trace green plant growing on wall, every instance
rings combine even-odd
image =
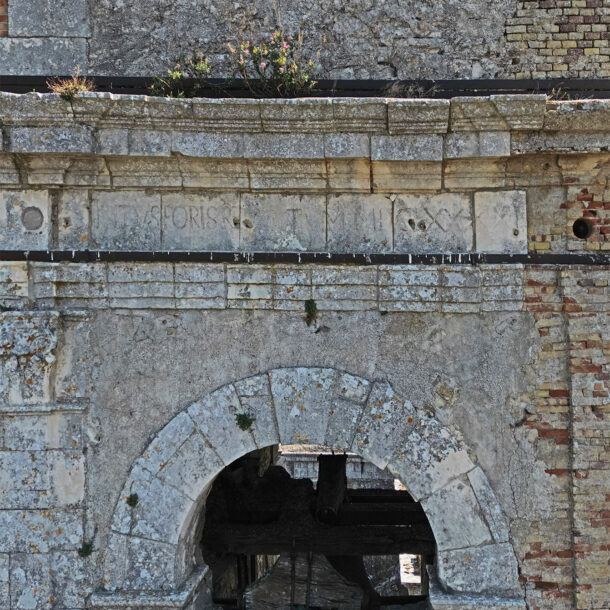
[[[244,431],[248,431],[252,426],[255,420],[255,418],[250,415],[246,413],[239,413],[235,416],[236,422],[239,428]]]
[[[77,94],[85,92],[90,92],[95,90],[95,85],[92,80],[86,78],[80,75],[80,68],[77,66],[72,76],[67,78],[54,77],[47,80],[47,86],[51,92],[58,94],[66,101],[72,101]]]
[[[132,493],[134,494],[131,494],[127,497],[126,502],[129,506],[133,508],[137,506],[139,499],[139,497],[137,493]]]
[[[205,88],[209,85],[209,79],[211,71],[211,66],[208,60],[200,53],[195,53],[189,58],[183,55],[179,58],[175,65],[168,72],[166,76],[159,76],[155,78],[151,87],[151,94],[155,96],[161,96],[177,98],[191,97],[195,97]]]
[[[77,551],[79,556],[85,558],[83,557],[87,557],[91,555],[94,549],[93,545],[93,541],[84,541],[81,547]]]
[[[315,322],[317,318],[317,305],[314,299],[310,299],[305,301],[304,305],[305,315],[305,320],[308,326]]]

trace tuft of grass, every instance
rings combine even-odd
[[[51,92],[59,94],[61,98],[67,101],[72,101],[77,94],[85,92],[90,92],[95,90],[95,86],[92,80],[80,75],[80,69],[78,66],[72,76],[67,78],[53,77],[47,81],[47,86]]]
[[[127,497],[126,502],[129,506],[133,508],[133,507],[137,506],[139,499],[139,498],[137,493],[132,493],[134,494],[131,494]]]
[[[305,316],[305,321],[309,327],[317,318],[317,305],[314,299],[307,299],[304,304]]]
[[[156,76],[150,88],[152,96],[162,96],[176,98],[195,97],[210,84],[208,80],[211,72],[211,66],[207,58],[200,53],[193,53],[190,58],[183,55],[178,59],[173,68],[168,71],[166,76]]]
[[[78,553],[80,557],[87,557],[91,555],[94,549],[93,545],[93,541],[84,541],[82,545],[78,550]]]
[[[238,426],[241,430],[246,431],[250,429],[254,422],[255,418],[246,413],[240,413],[235,416],[236,422]]]

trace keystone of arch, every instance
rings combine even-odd
[[[431,524],[437,545],[437,570],[439,607],[452,607],[447,599],[474,596],[481,602],[481,596],[498,601],[489,608],[523,607],[523,593],[517,578],[517,563],[509,538],[508,524],[482,468],[473,462],[461,440],[451,430],[398,394],[384,381],[371,381],[331,368],[297,367],[276,369],[220,387],[180,412],[159,432],[133,466],[115,508],[105,557],[104,578],[106,591],[177,597],[196,572],[197,524],[213,479],[223,468],[248,452],[274,444],[318,444],[356,453],[380,467],[388,467],[422,505]],[[242,430],[235,417],[242,412],[254,418],[250,429]],[[132,509],[125,500],[132,494],[138,494],[138,504]],[[104,592],[91,598],[97,608],[96,600],[110,600]]]

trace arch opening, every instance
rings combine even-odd
[[[207,500],[201,544],[203,559],[212,571],[212,601],[226,610],[283,607],[376,609],[406,605],[412,608],[426,607],[428,585],[427,566],[433,563],[435,550],[434,536],[422,508],[387,469],[380,469],[356,455],[311,445],[278,446],[250,452],[225,468],[216,479]]]
[[[311,367],[276,369],[222,386],[178,413],[156,436],[135,463],[115,507],[105,554],[104,590],[92,597],[92,607],[108,607],[107,595],[133,603],[134,595],[148,599],[171,599],[171,606],[198,610],[211,606],[209,570],[204,565],[199,543],[204,525],[200,518],[215,478],[229,465],[250,452],[274,445],[313,444],[353,453],[398,478],[415,501],[421,504],[434,535],[436,560],[429,600],[431,607],[479,608],[482,599],[493,600],[498,608],[523,608],[523,590],[519,583],[516,558],[509,540],[508,523],[483,471],[459,435],[441,424],[433,415],[395,393],[388,381],[370,381],[337,369]],[[140,498],[136,507],[130,507],[126,501],[134,492]]]

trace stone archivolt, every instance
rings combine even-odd
[[[105,587],[116,593],[117,607],[131,596],[131,603],[140,598],[120,591],[142,591],[145,599],[178,595],[187,608],[198,595],[205,596],[205,580],[194,564],[196,540],[192,539],[212,481],[224,467],[250,451],[277,443],[288,444],[309,443],[354,452],[382,468],[388,467],[406,486],[413,497],[422,503],[434,531],[438,552],[438,578],[443,587],[456,593],[453,599],[438,591],[444,608],[476,603],[476,595],[496,598],[494,608],[523,608],[516,561],[510,542],[507,522],[482,469],[472,461],[461,440],[439,421],[394,392],[388,382],[374,382],[330,368],[300,367],[274,370],[225,385],[196,402],[173,418],[155,437],[132,468],[115,508],[105,560]],[[240,429],[235,418],[240,413],[248,413],[254,420],[250,430]],[[94,595],[93,607],[113,607],[111,594]],[[139,496],[137,506],[132,509],[125,500],[132,494]],[[430,601],[435,608],[435,592]]]

